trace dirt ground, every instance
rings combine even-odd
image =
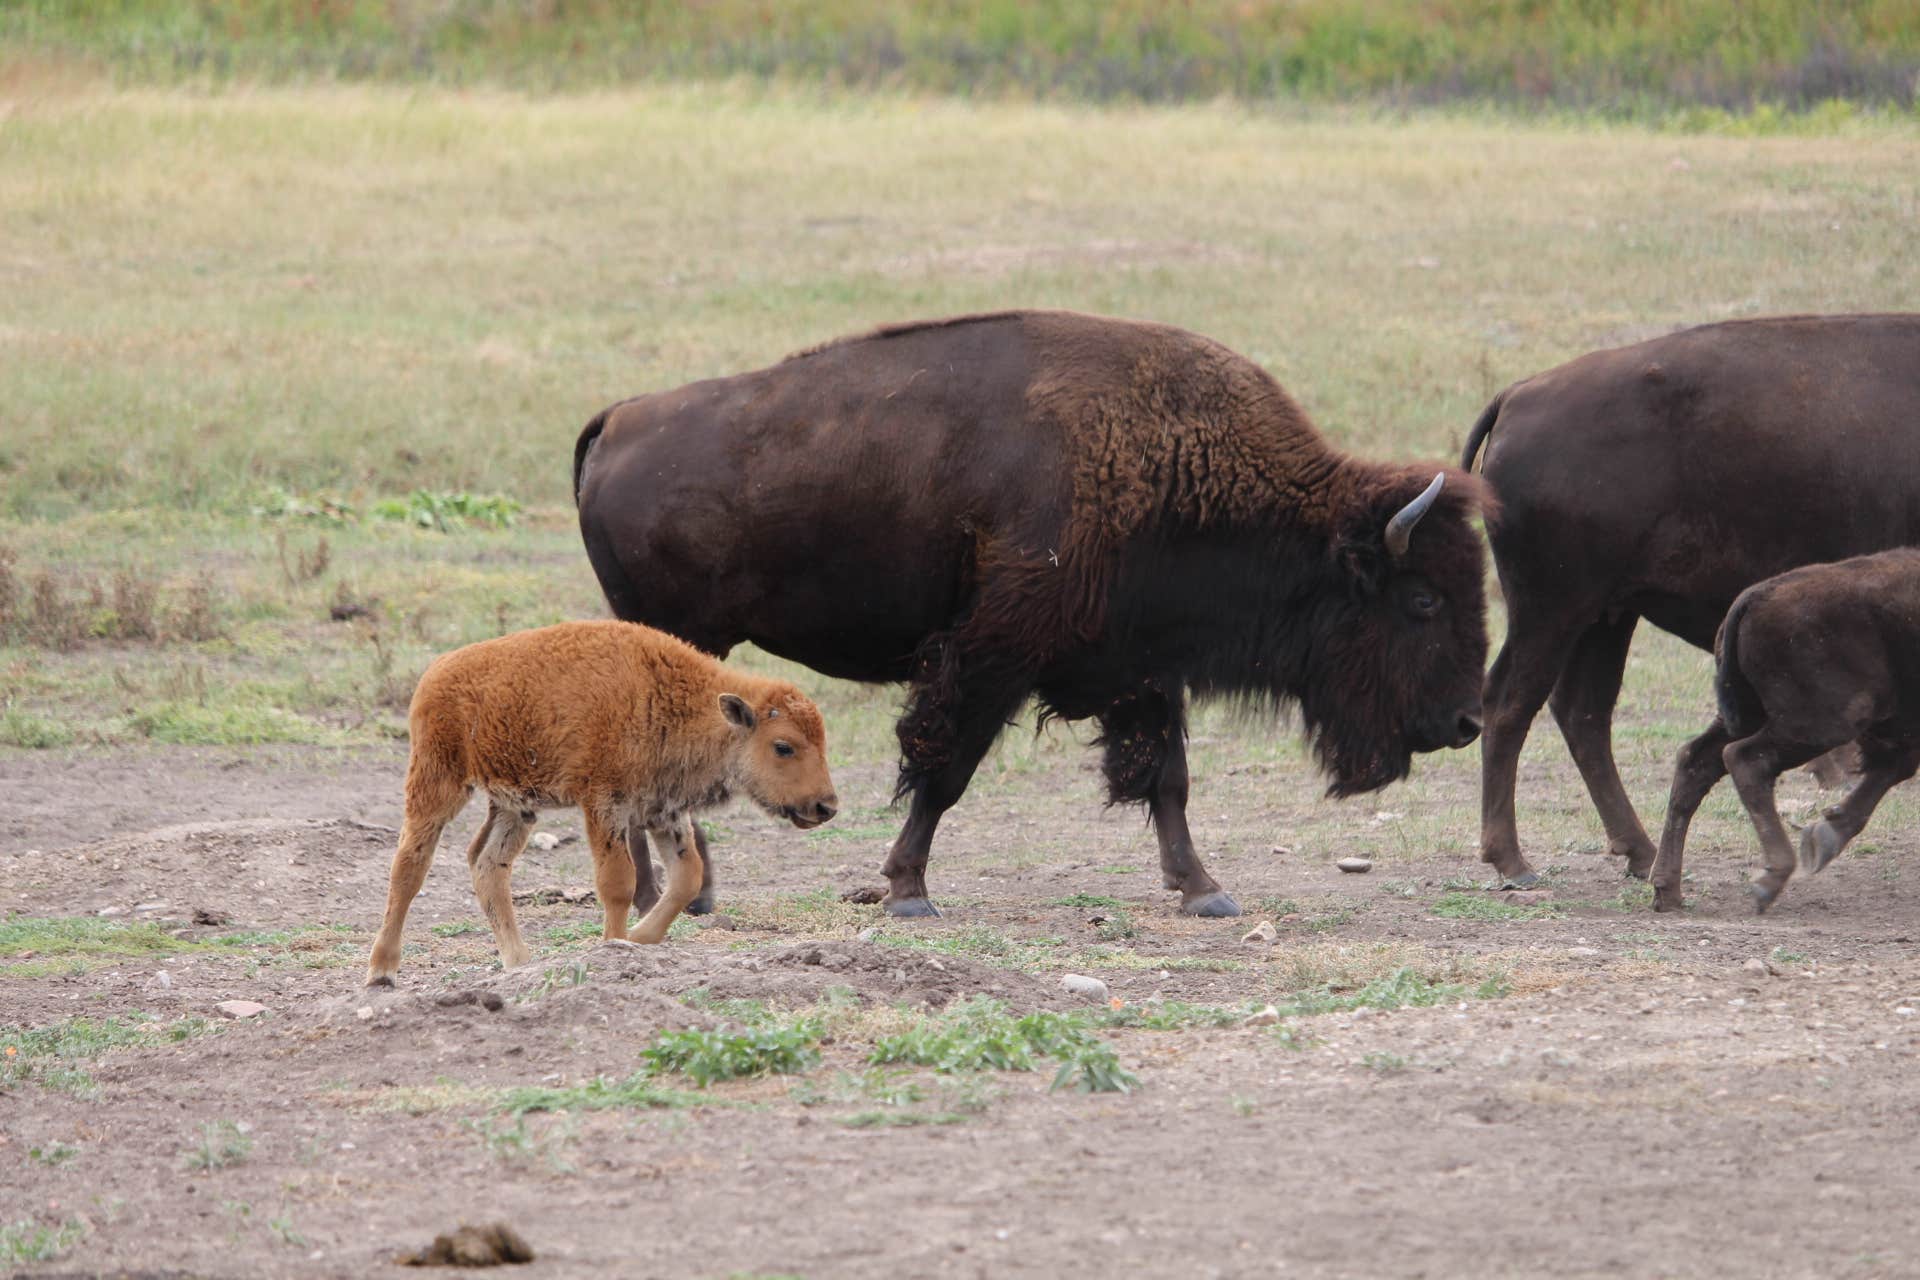
[[[394,750],[154,750],[0,754],[0,888],[7,913],[159,922],[180,939],[308,928],[289,944],[91,959],[83,972],[0,973],[0,1022],[15,1028],[142,1012],[168,1024],[240,998],[267,1012],[185,1040],[115,1050],[83,1064],[98,1086],[90,1097],[28,1083],[0,1088],[0,1222],[85,1223],[71,1249],[18,1275],[369,1276],[463,1221],[512,1223],[537,1254],[516,1276],[736,1276],[1910,1276],[1920,1274],[1920,1116],[1913,1104],[1920,1017],[1919,885],[1873,868],[1911,854],[1908,832],[1881,831],[1881,852],[1792,884],[1774,914],[1755,919],[1738,892],[1750,846],[1690,852],[1692,910],[1658,917],[1623,890],[1617,862],[1595,851],[1557,858],[1541,919],[1452,919],[1433,908],[1472,861],[1412,847],[1362,875],[1340,875],[1329,851],[1277,851],[1276,809],[1241,802],[1256,786],[1226,772],[1198,779],[1193,810],[1214,871],[1248,910],[1244,921],[1185,921],[1154,883],[1152,841],[1134,812],[1099,810],[1085,762],[1071,755],[972,793],[942,831],[931,876],[945,919],[897,923],[833,897],[877,878],[885,815],[841,839],[804,841],[737,806],[722,814],[720,909],[728,918],[655,947],[540,944],[546,929],[598,920],[590,902],[522,907],[536,962],[500,973],[486,932],[454,932],[477,914],[459,856],[476,811],[451,832],[412,916],[398,990],[365,992],[360,969],[383,902],[404,754]],[[984,993],[1018,1010],[1076,1007],[1056,967],[1011,968],[991,955],[899,945],[899,938],[993,936],[1062,949],[1091,947],[1101,910],[1060,901],[1076,893],[1119,897],[1135,930],[1098,953],[1114,999],[1234,1003],[1282,998],[1304,973],[1391,956],[1504,973],[1507,994],[1422,1008],[1320,1014],[1273,1027],[1103,1032],[1141,1083],[1132,1094],[1049,1092],[1049,1073],[994,1075],[985,1102],[951,1125],[856,1127],[861,1101],[821,1100],[839,1074],[864,1071],[862,1044],[830,1043],[809,1075],[715,1085],[701,1106],[504,1115],[479,1101],[499,1087],[627,1078],[658,1030],[722,1023],[714,999],[928,1010]],[[572,840],[522,859],[515,889],[590,887],[584,851]],[[221,1121],[246,1130],[246,1154],[223,1168],[191,1169],[188,1156]],[[873,767],[840,772],[842,798],[877,808],[889,778]],[[1573,802],[1569,767],[1521,792]],[[1276,943],[1241,941],[1261,919],[1275,924]],[[577,833],[577,817],[553,814],[546,831]]]

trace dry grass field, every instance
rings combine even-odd
[[[1265,363],[1341,445],[1378,457],[1449,457],[1493,391],[1570,355],[1708,320],[1770,312],[1914,309],[1920,297],[1920,131],[1854,120],[1825,133],[1683,133],[1495,117],[1212,105],[1092,109],[704,86],[553,97],[400,88],[116,90],[55,63],[11,62],[0,80],[0,1150],[0,1263],[29,1273],[368,1276],[462,1220],[512,1222],[537,1252],[525,1275],[1331,1275],[1910,1275],[1920,1271],[1913,1080],[1920,888],[1914,802],[1898,791],[1842,861],[1755,921],[1740,892],[1754,840],[1729,790],[1695,822],[1689,913],[1658,918],[1619,872],[1552,725],[1540,723],[1521,768],[1521,832],[1548,896],[1515,905],[1476,864],[1478,751],[1423,758],[1409,784],[1347,804],[1328,801],[1287,728],[1203,708],[1194,723],[1194,832],[1246,921],[1185,921],[1160,889],[1140,815],[1102,809],[1086,733],[1011,731],[937,841],[929,878],[946,920],[893,924],[837,895],[871,882],[889,839],[893,690],[850,687],[747,653],[808,686],[826,712],[842,816],[805,838],[736,808],[716,816],[723,919],[644,952],[595,945],[591,903],[528,904],[534,965],[500,973],[458,862],[474,813],[452,829],[411,924],[400,990],[371,998],[357,987],[397,823],[407,694],[428,658],[463,641],[604,609],[572,526],[567,469],[579,424],[616,397],[767,363],[816,340],[890,320],[1012,306],[1056,306],[1165,320],[1212,335]],[[1631,659],[1617,731],[1624,776],[1649,825],[1659,821],[1673,749],[1709,716],[1708,659],[1644,631]],[[527,855],[516,888],[588,888],[587,858],[571,841]],[[1783,782],[1783,809],[1800,819],[1828,799],[1801,775]],[[1060,989],[1066,971],[1102,978],[1116,1003],[1090,1005]],[[267,1006],[242,1022],[214,1011],[229,998]],[[1375,859],[1367,877],[1332,870],[1347,853]]]

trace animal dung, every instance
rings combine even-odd
[[[533,1250],[519,1233],[502,1221],[478,1227],[463,1223],[454,1233],[437,1235],[431,1245],[415,1253],[405,1254],[395,1260],[402,1265],[464,1267],[527,1263],[535,1260]]]
[[[1372,860],[1362,857],[1347,857],[1337,861],[1336,866],[1342,873],[1357,874],[1363,874],[1369,872],[1372,868]]]

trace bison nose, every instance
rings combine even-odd
[[[830,798],[816,803],[814,810],[814,816],[818,822],[823,823],[833,818],[837,812],[837,798]]]
[[[1457,721],[1455,747],[1465,747],[1477,739],[1482,730],[1483,722],[1480,716],[1472,713],[1462,713]]]

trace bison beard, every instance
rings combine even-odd
[[[1412,752],[1461,745],[1476,733],[1484,656],[1484,553],[1472,524],[1485,492],[1462,472],[1364,462],[1333,449],[1266,372],[1214,342],[1177,329],[1063,313],[1021,312],[906,325],[824,345],[766,369],[618,403],[586,426],[576,447],[575,484],[584,542],[615,614],[664,628],[717,655],[744,641],[843,679],[906,683],[897,796],[912,803],[885,865],[891,914],[932,915],[924,874],[935,829],[997,737],[1031,698],[1045,718],[1096,719],[1110,802],[1146,803],[1160,848],[1163,879],[1191,914],[1237,914],[1238,908],[1201,865],[1186,824],[1185,695],[1224,696],[1274,710],[1297,707],[1336,796],[1375,789],[1407,775]]]

